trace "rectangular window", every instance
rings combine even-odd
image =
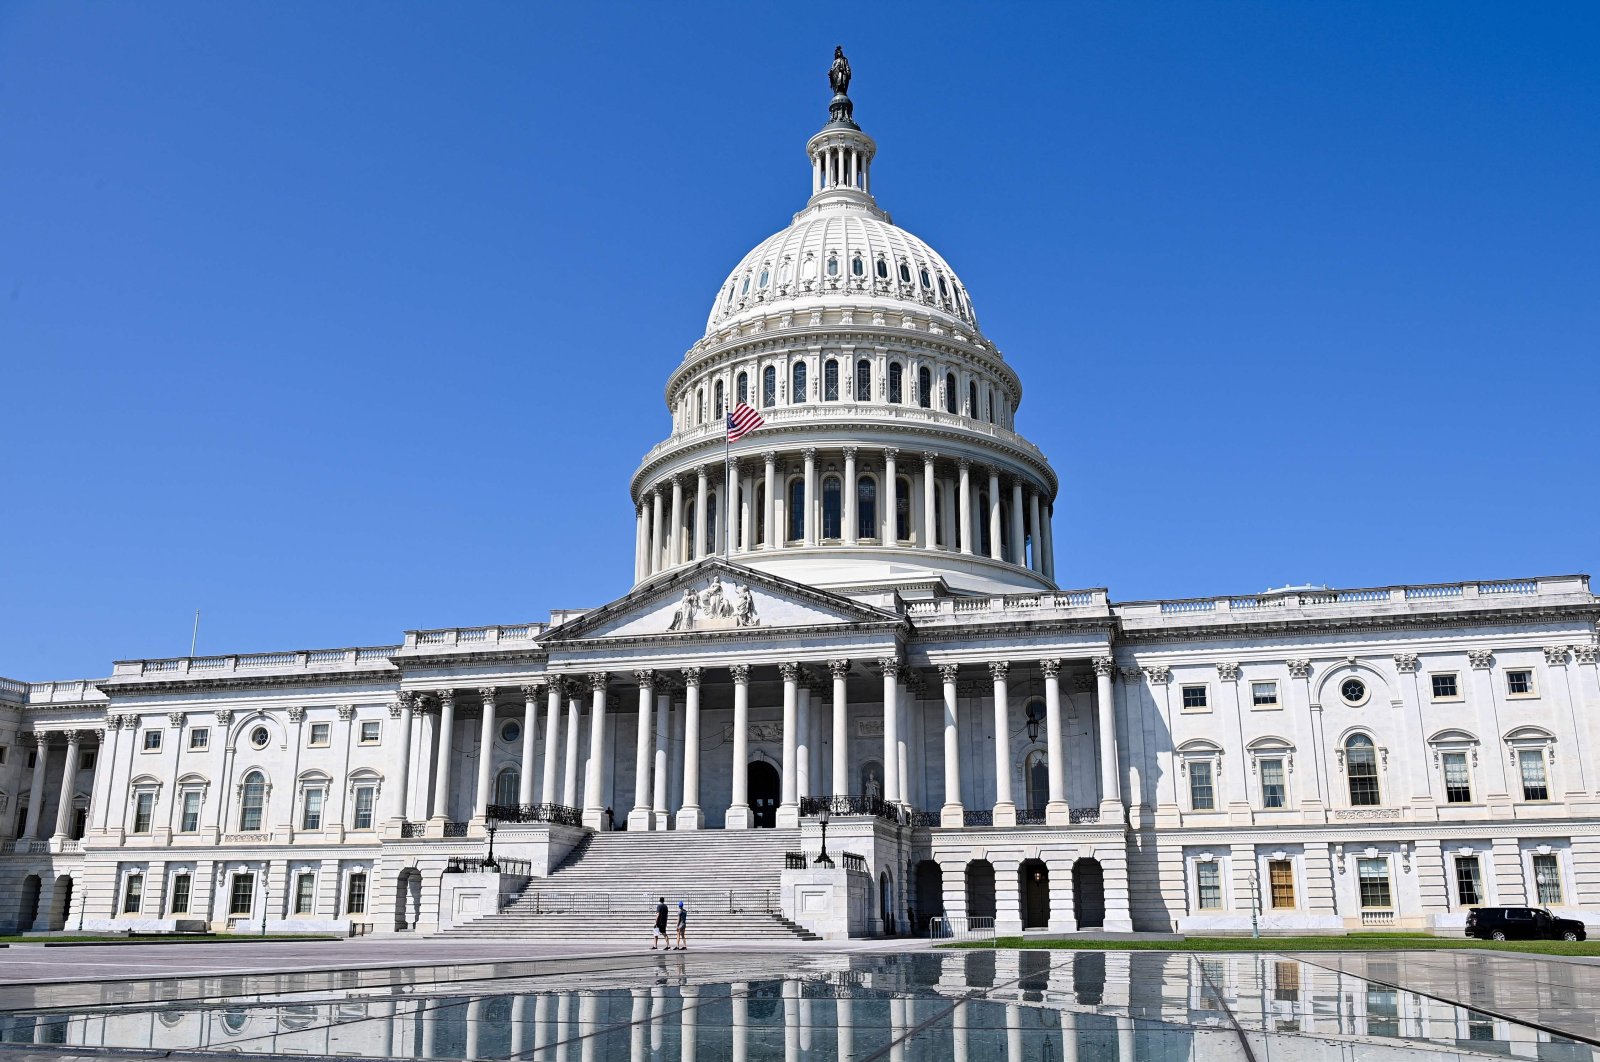
[[[1518,669],[1505,672],[1506,688],[1508,696],[1532,696],[1535,692],[1533,677],[1533,671],[1526,669]]]
[[[348,914],[356,914],[365,913],[367,893],[367,875],[363,872],[358,872],[350,875],[347,892],[347,902],[346,909]]]
[[[1275,1000],[1285,1002],[1298,1002],[1300,998],[1301,982],[1299,963],[1294,961],[1280,961],[1275,963],[1275,977],[1274,996]]]
[[[7,761],[8,751],[8,746],[0,745],[0,766],[4,766]]]
[[[145,834],[151,831],[155,795],[153,791],[142,791],[135,794],[135,813],[132,833]]]
[[[310,873],[302,873],[297,876],[296,881],[294,905],[294,913],[298,915],[309,914],[313,912],[315,879],[314,875]]]
[[[252,912],[254,895],[254,873],[238,873],[233,876],[230,897],[229,915],[248,915]]]
[[[182,800],[182,810],[180,824],[180,832],[189,833],[197,832],[200,827],[200,813],[202,801],[202,793],[198,791],[189,791],[184,793]]]
[[[1392,909],[1389,873],[1389,861],[1385,858],[1362,859],[1358,860],[1358,873],[1361,908]]]
[[[1273,909],[1293,909],[1296,905],[1292,861],[1287,859],[1269,861],[1268,866],[1270,904]]]
[[[158,751],[162,748],[163,731],[157,730],[149,730],[144,732],[142,744],[143,751],[149,752]]]
[[[377,721],[363,721],[360,725],[359,742],[363,745],[375,745],[379,743],[381,735],[381,723]]]
[[[353,828],[359,830],[368,830],[373,828],[373,817],[375,794],[375,788],[371,786],[359,786],[355,792],[355,806]]]
[[[1275,708],[1279,706],[1278,685],[1276,681],[1258,681],[1251,684],[1253,708]]]
[[[1454,857],[1455,876],[1458,894],[1459,906],[1476,906],[1482,903],[1482,886],[1480,860],[1476,855]]]
[[[1542,905],[1550,906],[1561,905],[1563,901],[1562,887],[1558,857],[1554,854],[1536,854],[1531,858],[1536,888],[1537,901]]]
[[[137,913],[141,910],[142,902],[143,874],[134,873],[128,876],[125,883],[124,900],[121,912],[126,914]]]
[[[1431,674],[1432,692],[1433,700],[1454,700],[1460,697],[1456,673]]]
[[[187,915],[189,911],[189,890],[194,882],[186,872],[173,878],[173,904],[169,913],[176,915]]]
[[[199,751],[207,749],[209,745],[209,727],[197,727],[190,730],[189,739],[189,749],[193,751]]]
[[[1472,803],[1472,798],[1468,768],[1467,755],[1463,753],[1443,753],[1442,763],[1447,803]]]
[[[1219,863],[1212,862],[1196,863],[1197,897],[1197,904],[1200,909],[1213,910],[1223,908],[1221,882]]]
[[[330,745],[331,723],[312,723],[309,732],[309,744],[313,747],[324,747]]]
[[[1543,750],[1525,750],[1518,751],[1518,760],[1524,801],[1544,801],[1549,799],[1545,760]]]
[[[1267,809],[1281,809],[1286,807],[1286,792],[1284,762],[1281,758],[1261,759],[1258,765],[1261,782],[1262,806]]]
[[[80,771],[89,771],[94,769],[96,758],[96,754],[95,750],[84,750],[80,752],[79,767]]]
[[[320,830],[321,826],[324,792],[320,789],[307,789],[304,794],[304,803],[302,825],[302,830]]]
[[[1204,710],[1207,706],[1207,687],[1203,685],[1184,685],[1182,689],[1182,706],[1184,710]]]
[[[1212,762],[1204,760],[1188,763],[1189,784],[1191,799],[1191,811],[1213,811],[1215,798],[1212,774]]]
[[[26,766],[30,769],[34,768],[37,763],[37,749],[29,749],[26,759]]]

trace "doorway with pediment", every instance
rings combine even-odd
[[[747,766],[747,793],[752,815],[752,825],[756,828],[774,828],[776,824],[776,812],[781,799],[781,777],[778,767],[769,761],[757,758],[750,761]]]

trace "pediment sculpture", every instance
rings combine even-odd
[[[674,611],[668,632],[755,627],[760,623],[752,593],[747,585],[730,584],[726,588],[718,575],[713,573],[707,586],[698,592],[691,588],[686,588],[678,605]]]

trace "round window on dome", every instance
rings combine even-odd
[[[258,726],[252,730],[250,737],[251,744],[258,749],[264,748],[268,743],[270,739],[270,734],[267,728],[263,726]]]
[[[1349,678],[1340,683],[1340,696],[1345,703],[1354,706],[1365,703],[1368,697],[1368,690],[1366,684],[1358,678]]]

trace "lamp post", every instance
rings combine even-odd
[[[1252,867],[1250,876],[1252,897],[1251,917],[1252,933],[1252,938],[1259,938],[1260,934],[1259,925],[1260,898],[1259,877],[1259,871],[1258,867]]]
[[[498,825],[498,819],[491,810],[486,820],[486,828],[488,833],[489,841],[487,856],[482,864],[482,869],[498,871],[499,866],[494,857],[494,840]]]
[[[828,856],[826,848],[826,832],[830,816],[830,810],[828,805],[824,804],[821,810],[819,818],[822,835],[821,840],[821,852],[812,865],[833,869],[835,865],[833,860]]]

